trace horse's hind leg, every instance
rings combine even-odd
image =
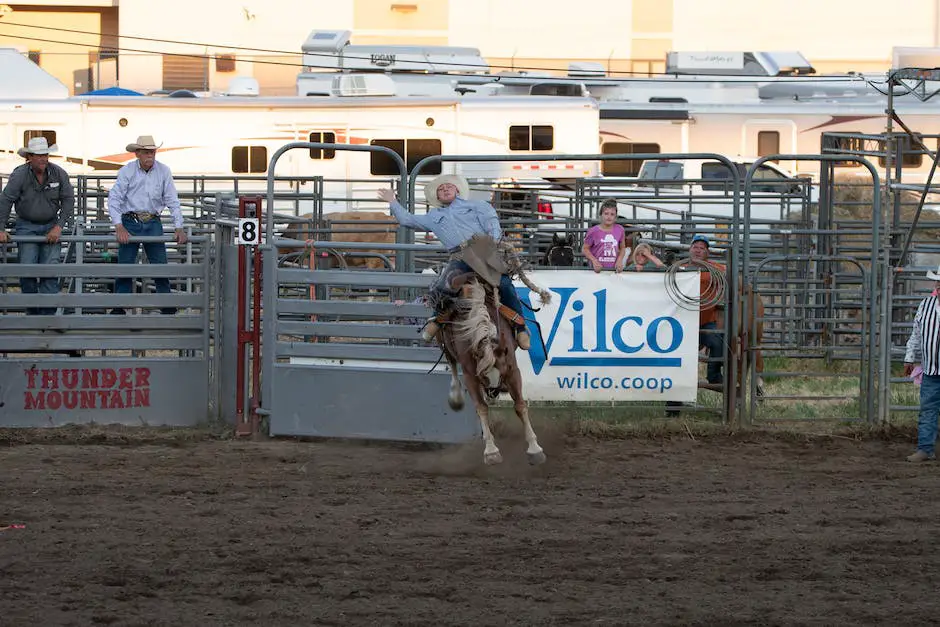
[[[489,409],[484,396],[481,385],[476,376],[469,372],[464,368],[464,380],[468,391],[475,405],[476,409],[481,425],[482,434],[484,442],[484,463],[488,465],[497,464],[502,462],[502,457],[489,426]]]
[[[521,373],[517,367],[513,367],[512,371],[508,379],[508,386],[510,394],[514,402],[514,408],[517,416],[523,424],[527,446],[527,455],[529,463],[535,465],[544,463],[546,459],[545,453],[539,444],[535,433],[532,427],[528,412],[528,407],[522,393],[522,386]]]

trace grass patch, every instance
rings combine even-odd
[[[151,445],[177,446],[206,441],[233,439],[234,430],[229,425],[212,425],[208,424],[191,427],[163,427],[93,424],[67,425],[59,427],[37,428],[0,428],[0,444],[10,446],[38,444],[138,446]]]

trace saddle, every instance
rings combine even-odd
[[[502,275],[508,273],[509,269],[504,256],[504,252],[500,250],[498,244],[489,235],[476,235],[460,246],[458,250],[451,257],[462,261],[472,268],[485,282],[494,287],[499,285]]]
[[[468,282],[480,274],[476,272],[467,272],[455,276],[450,283],[451,289],[465,297],[469,296],[468,287]],[[498,309],[499,314],[506,320],[515,325],[525,325],[525,319],[512,309],[504,304],[499,304]],[[452,307],[448,307],[445,311],[441,312],[437,317],[438,321],[445,322],[449,320],[453,315],[454,311]],[[495,285],[491,283],[495,288],[499,282],[498,276]]]

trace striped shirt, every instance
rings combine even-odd
[[[919,306],[914,319],[912,331],[907,343],[904,361],[908,363],[921,363],[925,375],[935,376],[940,375],[940,303],[937,296],[929,296],[923,300]]]
[[[115,183],[108,195],[108,210],[113,225],[121,225],[121,216],[126,213],[150,213],[158,216],[166,206],[170,211],[175,229],[183,228],[183,222],[178,195],[169,167],[155,160],[149,171],[144,171],[136,159],[120,168]]]
[[[431,209],[426,215],[415,215],[407,211],[396,201],[390,202],[390,210],[400,225],[417,230],[430,231],[438,238],[443,246],[449,250],[456,248],[477,234],[483,233],[488,234],[498,242],[503,235],[495,209],[486,201],[469,201],[458,197],[449,206]]]

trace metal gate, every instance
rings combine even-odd
[[[191,426],[204,423],[210,418],[210,353],[209,295],[211,255],[208,248],[209,237],[191,234],[187,246],[170,250],[170,264],[117,265],[113,235],[87,235],[80,233],[61,238],[71,249],[64,264],[0,264],[0,319],[0,427],[43,427],[77,423]],[[24,294],[15,289],[14,280],[23,277],[64,279],[60,294]],[[139,290],[128,294],[112,293],[115,278],[141,279]],[[152,293],[149,288],[155,278],[169,278],[174,289],[170,294]],[[21,315],[31,308],[51,309],[55,314]],[[45,241],[39,237],[14,236],[14,242]],[[134,238],[146,242],[170,242],[171,237]],[[176,315],[162,315],[161,309],[177,308]],[[123,308],[125,315],[112,315],[114,308]],[[0,254],[5,258],[6,246],[0,246]]]
[[[761,157],[750,168],[745,179],[742,252],[740,256],[743,284],[762,300],[765,313],[762,317],[753,311],[756,301],[742,298],[742,317],[747,327],[740,353],[746,369],[745,421],[796,418],[789,410],[803,403],[813,403],[829,412],[829,416],[847,420],[874,421],[878,410],[875,375],[879,368],[890,368],[890,358],[880,350],[876,340],[884,335],[886,320],[878,314],[885,301],[877,292],[879,278],[885,272],[878,245],[881,226],[880,180],[874,166],[864,158],[846,155],[800,155],[784,154]],[[815,226],[804,231],[792,230],[779,234],[770,253],[754,260],[751,215],[754,175],[762,163],[774,160],[817,161],[825,163],[853,161],[867,168],[872,176],[874,192],[871,227],[854,232],[833,228],[831,208],[831,189],[823,187]],[[812,379],[819,384],[768,394],[758,395],[760,377],[796,381]],[[849,236],[858,236],[858,246],[867,246],[867,257],[840,254],[839,241]],[[772,368],[760,374],[757,370],[757,355],[786,358],[788,367]],[[840,361],[853,366],[839,369]]]

